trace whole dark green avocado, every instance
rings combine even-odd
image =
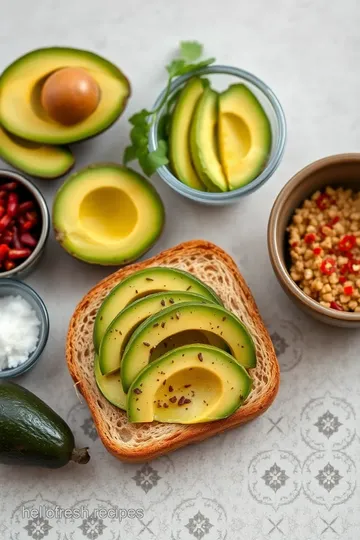
[[[82,464],[88,463],[90,457],[86,449],[76,449],[73,434],[64,420],[40,399],[31,392],[16,384],[4,381],[0,386],[0,463],[8,464],[31,465],[49,468],[60,468],[72,461]]]

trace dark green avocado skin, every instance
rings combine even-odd
[[[18,385],[8,382],[2,382],[0,386],[0,463],[16,465],[14,464],[32,465],[49,468],[59,468],[69,463],[75,444],[73,435],[69,427],[63,419],[59,417],[56,413],[34,394]]]

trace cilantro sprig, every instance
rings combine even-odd
[[[168,80],[166,89],[163,98],[156,109],[152,110],[143,109],[139,112],[130,117],[129,121],[132,126],[130,133],[131,144],[125,148],[123,158],[124,166],[130,162],[137,160],[141,168],[146,175],[150,176],[155,172],[158,167],[168,164],[167,149],[167,141],[163,138],[159,139],[158,143],[158,147],[154,152],[149,152],[148,147],[148,142],[150,127],[154,123],[159,112],[167,102],[170,92],[171,84],[175,78],[207,66],[214,62],[216,58],[209,58],[204,60],[200,60],[203,52],[203,46],[196,41],[181,41],[179,55],[166,66],[168,74]]]

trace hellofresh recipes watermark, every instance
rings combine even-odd
[[[134,509],[118,508],[107,508],[101,507],[90,510],[87,506],[81,506],[74,508],[67,508],[59,506],[50,507],[45,505],[41,505],[36,508],[22,508],[22,516],[24,519],[39,520],[39,519],[74,520],[100,519],[102,520],[106,519],[117,520],[121,522],[126,519],[144,519],[144,510],[141,508]]]

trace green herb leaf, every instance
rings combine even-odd
[[[167,145],[165,141],[164,140],[160,140],[158,144],[158,148],[154,151],[149,153],[148,158],[149,162],[149,166],[154,168],[154,173],[158,167],[168,164],[169,161],[167,157]]]
[[[182,74],[182,70],[186,67],[186,63],[184,59],[174,59],[170,64],[166,66],[166,70],[168,71],[170,79],[171,78],[173,78]]]
[[[171,85],[174,78],[192,72],[209,65],[216,60],[212,58],[196,62],[200,57],[202,53],[202,45],[195,41],[185,41],[180,43],[180,55],[171,62],[166,67],[169,76],[166,90],[162,101],[157,108],[151,111],[144,109],[132,116],[129,120],[130,124],[133,126],[130,132],[131,145],[126,148],[123,155],[123,161],[125,165],[129,162],[137,159],[141,168],[146,175],[150,176],[155,172],[158,167],[168,164],[167,149],[166,139],[170,123],[170,112],[176,98],[177,98],[178,92],[168,101]],[[166,104],[166,112],[160,120],[159,133],[160,138],[157,150],[152,152],[148,151],[148,143],[150,127],[154,122],[158,113]]]
[[[203,51],[203,47],[199,42],[195,41],[182,41],[180,44],[180,49],[181,57],[188,62],[193,62],[199,58],[201,57]]]
[[[126,165],[130,162],[135,160],[137,156],[136,155],[136,147],[132,146],[129,146],[125,148],[123,156],[123,161],[124,165]]]

